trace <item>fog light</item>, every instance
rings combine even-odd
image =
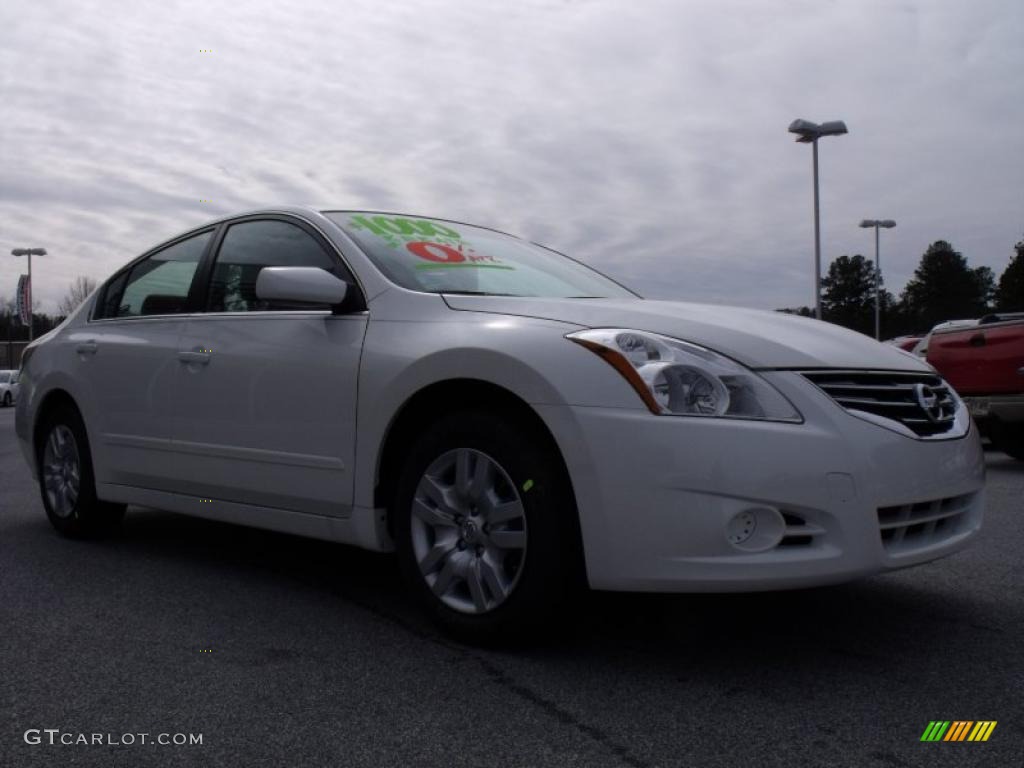
[[[770,549],[778,545],[784,535],[785,522],[781,514],[775,509],[764,507],[745,509],[733,515],[726,525],[726,538],[734,547],[747,552],[758,552]]]

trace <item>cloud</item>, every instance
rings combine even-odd
[[[947,238],[975,264],[1002,270],[1023,230],[1021,180],[1024,176],[1024,105],[1018,73],[1024,71],[1024,7],[1014,2],[759,2],[595,1],[322,3],[139,2],[112,10],[105,3],[43,1],[0,9],[0,94],[7,117],[0,126],[0,249],[41,244],[52,254],[34,263],[37,296],[51,311],[76,274],[101,278],[158,241],[214,216],[269,203],[308,203],[421,212],[496,226],[573,254],[654,296],[775,307],[813,302],[810,150],[792,142],[784,129],[794,117],[847,120],[851,134],[821,142],[823,257],[873,250],[871,236],[855,226],[864,217],[893,217],[900,225],[884,235],[882,263],[888,285],[899,289],[932,239]],[[11,294],[21,264],[9,256],[0,272],[0,293]]]

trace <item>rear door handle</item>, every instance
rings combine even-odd
[[[983,333],[979,333],[970,337],[969,342],[971,346],[977,347],[981,347],[986,345],[986,338]]]
[[[76,345],[76,350],[79,354],[86,355],[91,355],[97,353],[98,345],[94,340],[89,340]]]
[[[178,359],[184,363],[198,365],[207,365],[210,360],[210,354],[205,352],[193,351],[178,351]]]

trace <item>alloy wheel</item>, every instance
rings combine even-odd
[[[522,501],[507,472],[492,457],[473,449],[459,448],[445,452],[430,464],[418,482],[412,503],[411,528],[413,552],[421,574],[430,589],[447,606],[462,613],[480,614],[492,611],[507,600],[515,588],[521,574],[527,548],[527,521]]]
[[[80,489],[80,459],[77,443],[71,430],[66,424],[57,424],[51,431],[44,447],[42,469],[45,492],[52,512],[60,518],[70,517],[74,511]]]

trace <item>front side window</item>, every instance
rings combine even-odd
[[[0,384],[8,384],[11,380],[9,372],[0,372]]]
[[[234,224],[227,231],[218,252],[211,281],[208,304],[208,312],[234,312],[309,309],[330,309],[327,305],[304,304],[300,306],[262,300],[256,296],[255,285],[261,268],[272,266],[318,267],[336,274],[335,262],[329,254],[312,236],[296,225],[278,220],[259,220]]]
[[[630,291],[582,264],[555,252],[508,235],[475,226],[418,217],[383,215],[369,213],[328,211],[326,215],[345,230],[389,279],[406,289],[437,293],[461,293],[553,298],[636,297]]]
[[[212,232],[206,232],[178,242],[153,254],[114,278],[107,286],[98,317],[111,318],[175,314],[185,311],[188,295],[193,278]]]

